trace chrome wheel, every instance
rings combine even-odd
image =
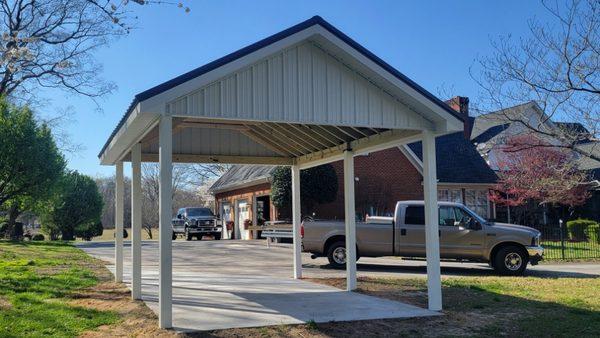
[[[344,247],[338,247],[334,249],[332,256],[335,263],[342,265],[346,264],[346,251]]]
[[[523,261],[522,256],[515,252],[509,252],[505,257],[504,263],[506,268],[512,271],[516,271],[520,269],[523,263]]]

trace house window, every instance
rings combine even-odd
[[[482,217],[487,218],[488,216],[488,191],[480,189],[465,189],[465,205],[472,210]]]
[[[463,203],[462,197],[462,193],[461,189],[439,189],[438,192],[438,201],[452,202],[459,203]]]

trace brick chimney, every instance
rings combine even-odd
[[[469,97],[456,96],[444,102],[447,104],[453,109],[458,112],[464,114],[465,118],[463,133],[466,139],[470,139],[472,128],[472,120],[469,116]]]

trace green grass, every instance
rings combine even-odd
[[[449,317],[444,324],[453,327],[464,328],[463,318],[479,322],[469,335],[482,336],[496,336],[501,335],[527,337],[534,336],[560,336],[597,337],[600,332],[600,278],[549,278],[527,277],[459,277],[457,278],[446,278],[442,280],[444,311]],[[407,296],[401,293],[426,293],[426,281],[422,279],[376,278],[366,278],[359,282],[359,291],[384,297],[387,292],[397,293],[396,299]],[[407,300],[421,306],[426,306],[426,298],[422,295]]]
[[[575,242],[565,241],[565,246],[564,255],[566,260],[591,259],[600,259],[600,244],[589,242]],[[545,241],[540,244],[545,248],[544,256],[545,260],[558,260],[562,259],[562,249],[561,242],[555,241]]]
[[[444,288],[455,295],[462,295],[460,302],[446,301],[447,309],[455,311],[467,311],[471,309],[477,309],[484,314],[494,315],[499,313],[508,314],[512,313],[509,318],[501,317],[497,321],[484,326],[482,333],[495,335],[499,332],[520,336],[597,336],[600,332],[600,278],[538,278],[530,277],[524,278],[476,277],[447,279],[443,281]]]
[[[77,336],[82,332],[102,325],[114,323],[119,320],[116,313],[96,310],[75,306],[69,303],[71,295],[81,289],[95,285],[98,281],[89,267],[94,266],[93,259],[80,250],[65,243],[43,242],[14,242],[0,241],[0,337],[40,337],[44,336],[69,337]]]

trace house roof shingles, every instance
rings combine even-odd
[[[210,187],[209,191],[213,192],[225,190],[229,188],[233,189],[242,185],[264,179],[268,179],[271,175],[272,171],[276,168],[275,166],[257,165],[234,165],[225,173]]]
[[[495,183],[498,179],[494,172],[488,165],[468,139],[465,138],[462,132],[457,132],[451,134],[440,136],[436,138],[436,160],[437,178],[440,183],[490,184]],[[422,160],[422,142],[416,142],[408,145],[413,152]]]

